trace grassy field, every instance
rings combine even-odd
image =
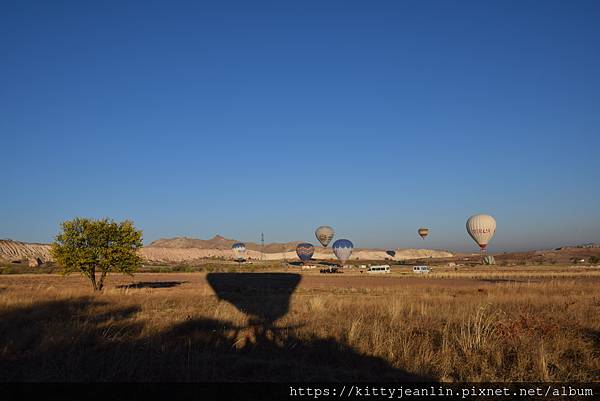
[[[132,276],[112,275],[103,294],[92,294],[88,284],[78,275],[64,277],[54,274],[0,274],[0,370],[2,381],[323,381],[368,380],[393,381],[406,380],[473,381],[600,381],[600,270],[554,266],[496,268],[438,269],[428,277],[415,277],[405,268],[395,268],[393,274],[378,278],[355,271],[337,275],[321,275],[316,272],[266,267],[251,273],[211,272],[142,273]]]

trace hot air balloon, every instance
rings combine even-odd
[[[467,221],[466,228],[468,233],[480,247],[481,251],[485,251],[487,245],[495,233],[496,227],[496,221],[491,215],[479,214],[471,216]]]
[[[418,231],[418,233],[422,238],[423,239],[428,236],[429,230],[428,228],[419,228]]]
[[[349,259],[352,253],[353,248],[353,244],[350,240],[344,239],[339,239],[334,242],[332,246],[334,253],[342,265]]]
[[[314,247],[312,244],[308,243],[301,243],[297,245],[296,249],[296,253],[303,263],[309,261],[312,257],[314,253]]]
[[[332,227],[328,226],[321,226],[316,229],[315,234],[320,243],[325,247],[327,247],[330,242],[333,238],[335,233]]]
[[[243,261],[245,259],[246,249],[246,248],[244,243],[239,242],[232,245],[232,249],[234,253],[235,259],[239,262]]]

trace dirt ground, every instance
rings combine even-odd
[[[492,270],[479,268],[456,272],[452,269],[439,269],[434,273],[424,276],[418,276],[406,271],[396,272],[392,274],[372,275],[354,270],[349,270],[342,274],[321,274],[313,270],[283,270],[278,272],[299,274],[301,278],[297,291],[340,288],[345,289],[395,289],[420,287],[445,288],[473,288],[516,283],[536,283],[556,280],[597,281],[600,285],[600,269],[534,269],[500,269]],[[109,275],[104,289],[111,291],[129,291],[136,290],[169,292],[176,291],[199,291],[205,295],[212,292],[211,288],[206,279],[208,273],[137,273],[133,276],[118,274]],[[80,291],[90,287],[89,281],[79,274],[64,276],[56,274],[15,274],[13,275],[0,275],[0,292],[4,289],[24,289],[44,291]]]
[[[344,275],[322,275],[304,274],[297,272],[293,272],[302,276],[298,289],[333,288],[394,288],[412,286],[432,286],[459,287],[477,285],[489,285],[493,283],[477,279],[470,279],[460,278],[452,279],[413,277],[400,277]],[[139,273],[132,276],[117,274],[108,277],[106,285],[107,289],[115,288],[124,289],[129,285],[128,289],[137,288],[167,289],[176,287],[181,290],[201,290],[209,288],[206,278],[207,273]],[[0,276],[0,288],[4,287],[31,286],[43,288],[51,287],[55,289],[72,289],[90,286],[89,282],[80,275],[74,274],[67,276],[51,274],[23,275],[8,275]]]
[[[283,382],[364,381],[573,381],[584,382],[599,378],[600,300],[600,269],[547,266],[510,267],[436,268],[426,276],[416,276],[408,266],[393,267],[391,274],[372,275],[353,269],[340,274],[321,274],[315,269],[255,267],[246,273],[219,270],[208,272],[137,273],[133,276],[110,274],[103,293],[93,294],[90,283],[79,274],[0,274],[0,381],[24,381],[279,381]]]

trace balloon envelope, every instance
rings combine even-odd
[[[321,244],[325,247],[327,247],[327,246],[333,238],[335,234],[335,233],[332,227],[328,226],[321,226],[316,229],[315,233],[316,237]]]
[[[232,249],[236,260],[241,260],[245,259],[246,249],[245,244],[240,242],[239,242],[232,245]]]
[[[314,247],[312,244],[308,243],[299,243],[296,248],[296,252],[299,258],[304,262],[305,262],[309,261],[312,257],[314,253]]]
[[[340,239],[336,241],[332,246],[334,253],[341,263],[344,264],[350,257],[352,253],[353,247],[353,243],[346,239]]]
[[[476,243],[480,246],[481,250],[485,250],[489,242],[495,234],[496,226],[496,221],[492,216],[483,214],[472,215],[467,221],[466,226],[467,231]]]
[[[418,229],[418,233],[424,240],[427,235],[428,235],[429,231],[429,229],[425,228],[420,228]]]

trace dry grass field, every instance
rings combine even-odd
[[[397,381],[405,380],[470,381],[600,381],[600,269],[547,266],[506,268],[438,269],[428,277],[417,277],[402,269],[384,277],[350,272],[337,275],[321,275],[313,271],[286,270],[250,273],[142,273],[132,276],[110,275],[105,292],[96,295],[79,275],[27,274],[0,275],[0,375],[3,381],[340,381],[352,380]]]

